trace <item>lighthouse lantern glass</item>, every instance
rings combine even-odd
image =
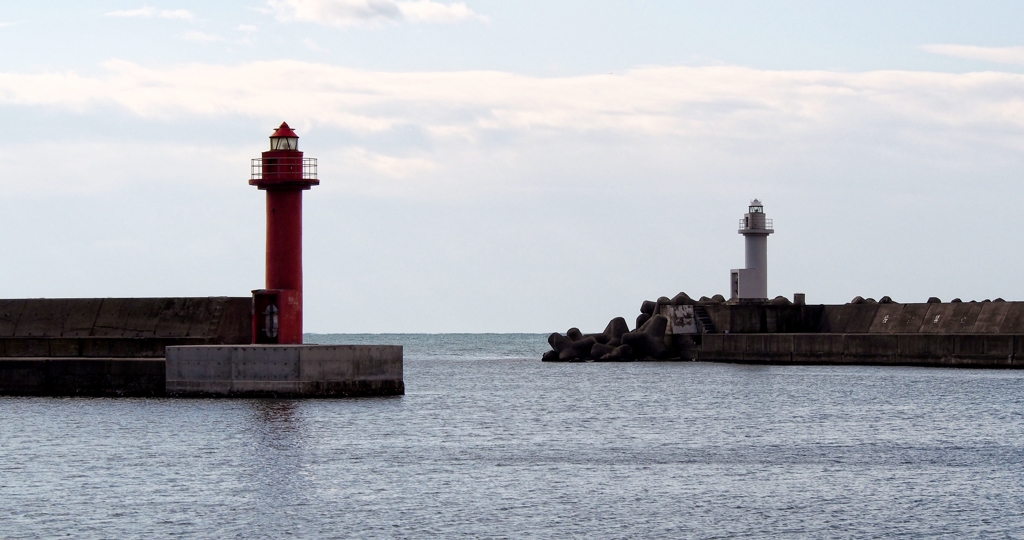
[[[297,145],[298,137],[270,137],[271,145],[271,150],[297,150]]]

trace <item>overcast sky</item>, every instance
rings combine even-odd
[[[264,194],[247,185],[250,159],[268,147],[267,137],[282,120],[295,127],[307,156],[319,158],[321,185],[304,194],[306,331],[315,332],[499,332],[600,331],[612,316],[636,317],[641,300],[662,296],[728,294],[729,269],[743,266],[743,241],[736,228],[751,198],[761,198],[777,232],[769,240],[769,295],[807,294],[809,303],[843,303],[858,295],[920,303],[929,297],[1024,300],[1021,236],[1024,194],[1024,10],[1022,2],[503,1],[287,0],[143,2],[45,1],[0,4],[0,117],[5,121],[0,171],[0,297],[243,296],[263,286]]]

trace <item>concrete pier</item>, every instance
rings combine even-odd
[[[401,346],[373,345],[245,345],[212,346],[173,346],[166,349],[166,390],[168,396],[279,397],[341,397],[399,395],[404,394],[403,369],[403,350]]]

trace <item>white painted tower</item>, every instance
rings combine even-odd
[[[772,220],[766,218],[762,204],[759,200],[755,199],[750,203],[747,214],[739,221],[739,233],[745,237],[745,269],[731,269],[731,299],[740,299],[767,300],[767,237],[774,232]]]

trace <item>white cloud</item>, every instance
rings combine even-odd
[[[1024,65],[1024,47],[1019,46],[1011,47],[989,47],[948,44],[928,44],[921,47],[924,51],[935,54],[959,58],[1014,65]]]
[[[5,27],[9,27],[16,23],[10,22],[0,22],[0,28]]]
[[[486,20],[486,18],[475,13],[463,3],[444,3],[427,0],[402,1],[394,0],[268,0],[267,4],[279,20],[309,22],[341,27],[367,23],[398,22],[423,23],[457,23],[473,19]]]
[[[158,10],[152,7],[146,6],[138,9],[113,11],[105,14],[107,16],[131,18],[151,18],[156,17],[191,21],[195,18],[193,14],[187,10],[182,9],[172,10]]]
[[[226,39],[222,36],[196,31],[190,31],[185,32],[182,37],[183,40],[203,43],[221,41]]]
[[[472,11],[463,3],[445,4],[426,0],[397,2],[398,7],[406,21],[417,23],[455,23],[475,19],[487,20]]]
[[[176,10],[162,10],[159,15],[163,18],[173,19],[188,20],[190,21],[194,19],[194,15],[190,12],[186,10],[182,9]]]
[[[236,30],[242,32],[254,33],[258,31],[258,26],[241,24],[237,26]]]
[[[262,117],[268,110],[360,132],[382,131],[411,123],[440,136],[466,136],[490,130],[562,130],[673,134],[712,133],[743,137],[768,129],[778,132],[822,130],[879,119],[901,119],[919,125],[978,125],[1024,127],[1024,75],[991,72],[959,74],[888,71],[857,73],[813,71],[768,71],[732,66],[700,67],[649,67],[612,75],[542,78],[499,72],[369,72],[330,65],[293,61],[258,62],[234,66],[191,64],[165,69],[148,68],[124,61],[106,62],[107,76],[84,77],[73,73],[0,73],[0,104],[52,105],[77,108],[114,104],[144,117],[173,117],[182,113],[213,117],[234,114]],[[222,37],[192,32],[190,39],[218,41]],[[294,83],[267,88],[266,80],[288,80]]]
[[[106,13],[105,16],[122,17],[132,17],[149,18],[154,17],[157,13],[157,9],[150,7],[141,8],[130,10],[119,10]]]
[[[310,50],[316,52],[328,52],[328,50],[316,44],[315,42],[308,38],[303,40],[303,44]]]

